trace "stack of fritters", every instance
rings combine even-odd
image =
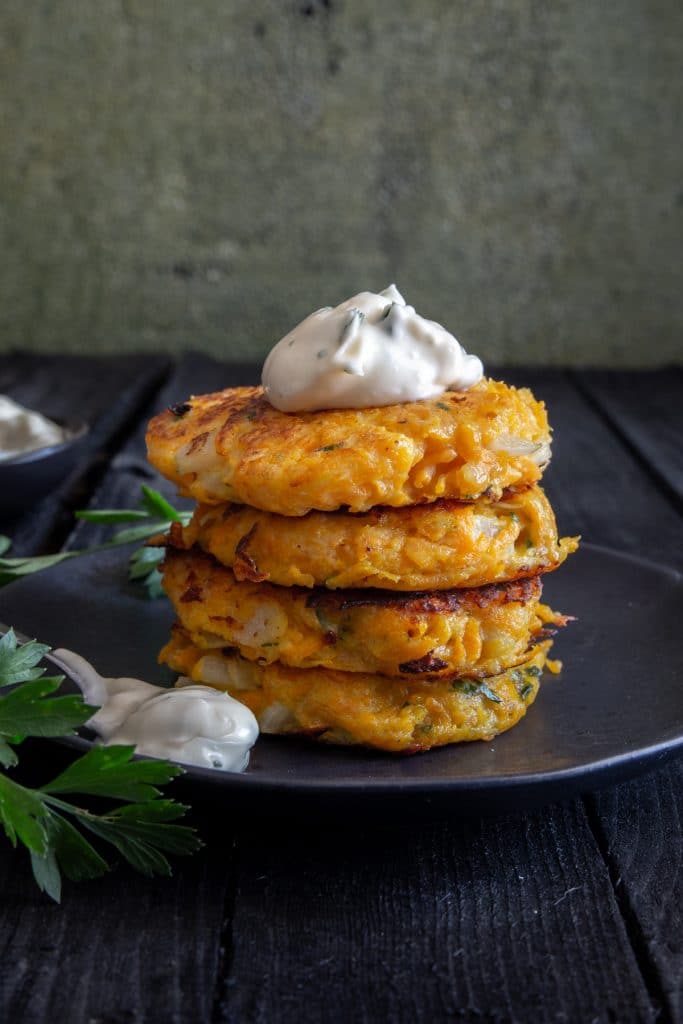
[[[574,538],[559,540],[551,507],[537,483],[550,456],[550,433],[544,407],[528,392],[486,379],[465,392],[448,392],[435,399],[377,408],[288,414],[272,408],[259,388],[237,388],[194,398],[155,417],[147,436],[150,461],[199,504],[188,527],[175,526],[168,537],[163,584],[179,618],[159,659],[193,680],[224,689],[254,710],[263,732],[306,734],[331,743],[368,745],[392,751],[415,751],[457,741],[489,738],[515,724],[534,700],[550,644],[548,627],[566,621],[541,603],[541,574],[556,569],[578,543]]]

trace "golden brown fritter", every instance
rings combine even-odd
[[[506,487],[522,488],[538,480],[550,456],[550,433],[544,405],[536,401],[528,389],[516,389],[501,382],[484,380],[465,392],[449,392],[432,399],[377,408],[334,410],[293,414],[275,410],[265,399],[261,388],[235,388],[194,398],[156,416],[149,425],[147,437],[149,460],[186,495],[206,504],[233,502],[288,516],[301,516],[310,510],[333,511],[345,506],[358,513],[379,505],[399,507],[446,498],[471,501],[484,494],[498,500]]]
[[[430,679],[420,676],[393,679],[371,674],[342,672],[321,668],[295,669],[276,663],[263,665],[243,659],[238,653],[206,652],[193,645],[187,634],[178,626],[160,655],[160,660],[191,679],[226,691],[253,710],[264,733],[305,735],[324,743],[365,745],[392,752],[412,753],[455,742],[490,739],[516,724],[537,695],[540,675],[551,643],[547,641],[536,646],[515,668],[483,680],[450,678]]]
[[[479,588],[414,594],[372,590],[339,591],[279,587],[264,583],[238,582],[231,571],[196,549],[187,552],[170,549],[163,564],[163,585],[181,623],[198,646],[205,648],[235,647],[246,659],[268,663],[276,661],[295,667],[326,667],[348,672],[378,673],[393,676],[420,675],[491,675],[517,662],[547,622],[558,623],[563,620],[539,603],[542,588],[539,577]]]
[[[535,575],[556,569],[578,545],[578,538],[566,538],[559,542],[553,510],[540,487],[536,486],[492,504],[482,499],[470,504],[444,500],[403,509],[377,508],[363,514],[312,512],[302,517],[281,516],[240,505],[200,506],[186,529],[176,523],[169,542],[187,550],[196,544],[234,572],[238,580],[293,586],[338,588],[373,587],[396,591],[428,590],[473,587]]]

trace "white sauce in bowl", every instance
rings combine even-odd
[[[66,438],[65,431],[60,426],[39,413],[25,408],[7,396],[0,394],[0,461],[5,461],[44,448],[62,444]]]
[[[137,753],[190,765],[230,772],[244,772],[249,760],[249,752],[258,737],[258,724],[253,714],[247,707],[225,693],[212,688],[191,683],[176,689],[169,689],[131,678],[106,678],[101,676],[88,661],[71,651],[60,649],[51,652],[50,659],[60,666],[80,688],[86,703],[99,706],[100,710],[86,723],[97,734],[103,744],[135,745]]]
[[[266,396],[273,406],[285,413],[338,408],[368,408],[435,397],[447,390],[465,390],[483,378],[483,366],[478,356],[468,355],[452,334],[440,325],[417,314],[392,284],[381,293],[361,292],[336,307],[326,307],[311,314],[276,344],[264,363],[262,381]]]

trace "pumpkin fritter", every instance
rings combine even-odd
[[[204,649],[234,646],[245,658],[267,664],[277,661],[300,669],[317,666],[349,672],[378,673],[394,677],[420,674],[489,676],[518,661],[547,623],[560,624],[564,620],[539,603],[542,588],[539,577],[467,590],[436,591],[429,593],[400,593],[369,589],[337,591],[279,587],[264,583],[238,582],[231,571],[196,549],[186,552],[169,548],[163,566],[163,585],[184,628],[191,634],[193,642]]]
[[[170,642],[163,648],[159,660],[191,680],[224,690],[253,710],[264,733],[305,735],[324,743],[363,745],[393,752],[412,753],[455,742],[487,740],[515,725],[535,698],[550,642],[546,641],[535,646],[516,667],[486,679],[412,676],[399,680],[366,673],[346,673],[323,668],[296,669],[277,663],[263,665],[248,661],[235,652],[203,652],[181,627],[175,626]]]
[[[550,432],[544,405],[536,401],[530,391],[485,379],[465,392],[447,392],[433,399],[376,408],[332,410],[297,414],[279,412],[266,401],[261,387],[240,387],[193,398],[156,416],[149,425],[147,439],[149,460],[165,476],[177,484],[181,493],[207,504],[233,502],[284,515],[300,517],[312,509],[331,512],[345,506],[352,512],[362,512],[379,505],[401,507],[446,498],[470,501],[484,495],[496,501],[506,488],[522,488],[538,480],[550,457]]]
[[[541,488],[535,485],[519,494],[511,493],[495,504],[481,499],[472,504],[442,500],[430,504],[401,509],[377,508],[362,514],[310,512],[305,517],[286,517],[239,505],[199,506],[187,528],[175,523],[169,543],[187,550],[196,544],[232,570],[237,580],[291,586],[339,588],[374,587],[395,591],[409,591],[475,587],[555,570],[578,545],[577,537],[559,540],[552,508]]]

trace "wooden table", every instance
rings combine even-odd
[[[287,827],[265,820],[257,827],[235,821],[228,807],[198,809],[194,817],[209,845],[199,856],[175,863],[174,879],[147,881],[123,867],[94,883],[69,884],[58,908],[34,888],[25,853],[0,843],[0,1007],[4,1021],[143,1021],[349,1021],[604,1022],[683,1021],[683,763],[678,761],[636,781],[520,816],[421,823],[411,822],[410,807],[396,826],[371,829],[345,819],[332,829],[312,821]],[[683,371],[642,372],[501,371],[511,383],[526,383],[547,402],[556,434],[553,463],[544,480],[564,533],[579,533],[593,541],[681,567]],[[57,416],[72,412],[93,424],[83,465],[60,491],[24,515],[12,530],[16,555],[94,543],[100,535],[91,525],[72,529],[74,507],[136,504],[141,481],[159,482],[144,464],[143,426],[153,411],[197,393],[257,379],[256,367],[225,367],[203,356],[188,356],[175,365],[163,357],[65,358],[12,355],[0,358],[0,391]]]

